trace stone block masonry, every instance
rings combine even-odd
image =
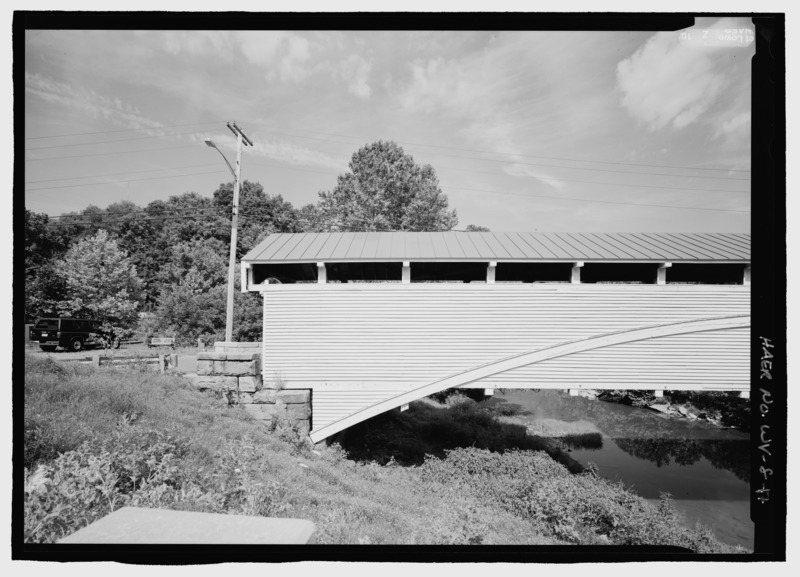
[[[219,346],[215,352],[200,352],[197,356],[197,377],[193,379],[196,386],[202,390],[213,390],[225,396],[230,404],[238,404],[253,417],[270,425],[288,425],[302,434],[309,434],[311,424],[311,390],[284,389],[270,388],[271,382],[265,386],[261,373],[260,353],[243,353],[241,348],[221,352]]]

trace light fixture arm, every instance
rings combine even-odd
[[[236,172],[233,167],[230,163],[227,158],[211,139],[205,139],[206,145],[210,147],[215,149],[222,157],[229,169],[232,175],[236,178]]]

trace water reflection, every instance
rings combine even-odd
[[[749,518],[749,435],[738,431],[721,429],[706,422],[670,417],[654,411],[580,397],[572,397],[560,391],[507,390],[487,401],[487,406],[497,413],[525,421],[533,433],[561,437],[570,434],[602,432],[603,442],[601,448],[575,447],[569,455],[583,464],[594,463],[601,475],[611,480],[620,481],[644,498],[656,503],[662,491],[674,495],[674,504],[686,517],[689,527],[698,521],[712,528],[720,540],[752,548],[753,526]]]
[[[729,471],[744,482],[749,483],[749,458],[748,443],[736,440],[655,439],[631,438],[613,438],[614,442],[623,450],[634,457],[651,461],[660,467],[674,463],[683,466],[688,466],[696,464],[703,458],[709,461],[715,468]]]
[[[749,483],[749,438],[747,434],[736,431],[720,429],[708,423],[668,417],[652,411],[580,397],[573,397],[558,391],[506,391],[504,395],[496,395],[489,403],[498,405],[498,412],[533,422],[545,419],[557,419],[568,422],[587,421],[594,425],[628,454],[639,459],[650,461],[660,467],[673,463],[684,466],[694,465],[704,458],[716,468],[729,471],[742,481]]]

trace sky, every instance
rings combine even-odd
[[[754,49],[752,22],[745,18],[703,18],[690,30],[672,32],[486,31],[285,31],[29,30],[25,32],[24,79],[25,204],[28,209],[53,216],[128,199],[140,206],[191,191],[207,196],[232,177],[220,154],[203,143],[210,137],[232,164],[236,159],[236,141],[225,122],[235,122],[255,145],[242,150],[242,179],[259,182],[268,194],[279,194],[296,207],[316,202],[320,191],[332,190],[356,149],[378,140],[394,140],[419,163],[432,165],[463,230],[469,223],[500,231],[750,232],[750,62]],[[702,37],[736,29],[735,37],[708,45]]]

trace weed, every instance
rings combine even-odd
[[[279,391],[284,389],[287,384],[282,375],[281,371],[275,371],[273,374],[272,384],[272,388]]]
[[[26,362],[25,420],[24,534],[26,542],[52,543],[125,505],[247,515],[283,516],[309,519],[317,525],[319,543],[502,544],[595,543],[633,544],[642,543],[677,544],[704,552],[738,551],[717,542],[706,528],[684,528],[666,496],[657,508],[620,487],[591,474],[573,475],[542,451],[546,442],[526,434],[524,427],[501,421],[472,400],[452,399],[447,406],[430,402],[414,403],[406,413],[391,412],[364,423],[348,434],[349,443],[312,450],[305,436],[291,428],[268,427],[192,388],[179,377],[84,367],[61,367],[51,362]],[[345,450],[360,457],[358,461],[348,458]]]

